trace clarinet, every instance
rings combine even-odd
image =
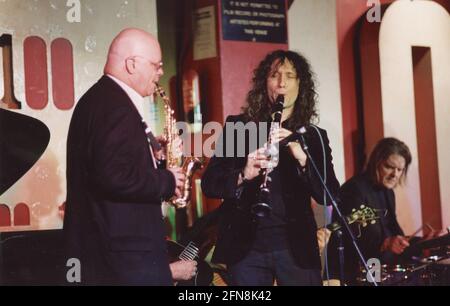
[[[262,172],[262,182],[260,186],[256,204],[252,204],[251,211],[255,216],[262,218],[266,217],[270,214],[272,209],[270,203],[270,179],[269,175],[278,164],[279,157],[279,153],[278,144],[274,144],[274,137],[275,133],[280,127],[283,108],[284,102],[284,95],[279,95],[273,107],[273,120],[271,124],[266,151],[266,155],[271,158],[266,168]]]

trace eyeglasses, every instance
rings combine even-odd
[[[144,57],[140,56],[133,56],[128,58],[128,59],[141,58],[143,59],[151,65],[158,71],[160,69],[162,69],[163,63],[162,61],[161,61],[157,63],[154,62]]]
[[[160,68],[161,70],[163,66],[163,62],[161,61],[157,63],[151,62],[153,61],[148,60],[149,63],[158,71]]]

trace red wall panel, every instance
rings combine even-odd
[[[25,39],[24,44],[24,59],[25,81],[25,95],[27,104],[33,109],[39,110],[45,108],[48,103],[48,73],[47,66],[46,43],[40,37],[32,36]]]
[[[52,85],[53,101],[56,107],[61,110],[68,110],[72,108],[74,104],[74,83],[73,60],[73,49],[71,43],[67,39],[59,38],[52,42],[51,47],[51,59],[52,81]]]

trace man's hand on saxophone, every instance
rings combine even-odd
[[[183,193],[185,180],[186,180],[186,176],[182,168],[178,167],[174,167],[176,168],[168,168],[167,170],[171,172],[174,175],[176,186],[175,190],[174,195],[178,197],[181,197]]]

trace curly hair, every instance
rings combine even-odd
[[[400,183],[402,183],[406,177],[409,166],[412,160],[412,156],[408,147],[405,143],[395,138],[390,137],[381,139],[376,145],[371,154],[367,163],[366,172],[371,180],[375,183],[377,182],[377,171],[379,164],[387,160],[388,160],[391,155],[396,154],[403,157],[405,160],[405,166],[403,174],[401,178]]]
[[[252,85],[252,89],[248,92],[246,101],[247,105],[242,109],[245,118],[250,121],[261,122],[270,120],[271,110],[271,104],[268,96],[267,87],[267,79],[272,69],[273,63],[278,62],[278,65],[283,65],[287,59],[292,64],[296,72],[300,82],[298,95],[292,115],[282,125],[291,130],[310,124],[319,117],[316,110],[317,98],[317,94],[315,88],[314,77],[308,60],[298,53],[291,51],[281,50],[277,50],[268,54],[260,63],[253,73]]]

